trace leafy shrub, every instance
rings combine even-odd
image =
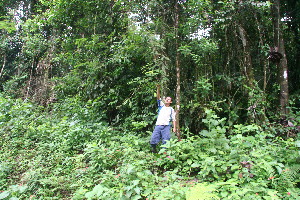
[[[292,138],[286,139],[275,137],[272,130],[264,129],[254,124],[228,127],[225,118],[220,118],[211,110],[206,110],[206,117],[203,121],[206,126],[197,136],[189,136],[179,141],[172,139],[162,147],[158,154],[150,154],[149,135],[145,137],[146,133],[135,133],[139,129],[125,130],[110,126],[94,118],[95,114],[92,108],[75,99],[69,99],[63,104],[53,105],[52,111],[49,113],[27,102],[0,97],[0,125],[1,137],[0,158],[1,198],[21,198],[29,197],[33,199],[55,198],[92,199],[200,199],[205,197],[219,199],[275,199],[280,198],[297,199],[299,192],[299,164],[298,155],[299,141]]]

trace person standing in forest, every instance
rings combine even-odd
[[[157,85],[157,97],[158,111],[158,115],[155,127],[150,140],[151,149],[153,153],[157,153],[156,147],[158,143],[162,140],[162,144],[164,144],[169,140],[170,140],[171,136],[170,132],[172,124],[173,124],[173,132],[176,132],[175,116],[175,112],[173,108],[170,106],[172,102],[172,98],[170,97],[165,97],[164,102],[161,100],[160,91],[160,85]]]

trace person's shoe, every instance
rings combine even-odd
[[[151,149],[152,154],[153,153],[157,153],[157,150],[155,149]]]
[[[155,144],[151,144],[151,152],[153,153],[157,153],[156,146]]]

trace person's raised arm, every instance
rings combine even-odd
[[[157,100],[160,100],[161,98],[160,89],[160,85],[157,85]]]

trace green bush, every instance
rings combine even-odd
[[[206,127],[197,135],[186,132],[182,141],[171,139],[166,145],[162,145],[158,154],[150,153],[149,141],[150,133],[140,133],[137,129],[127,130],[112,126],[95,119],[95,115],[93,108],[75,99],[69,99],[64,102],[53,105],[50,112],[27,102],[5,98],[0,96],[0,128],[1,134],[0,161],[0,199],[25,199],[29,197],[33,199],[64,199],[179,199],[299,199],[300,168],[299,157],[299,140],[293,138],[285,139],[275,136],[273,130],[260,127],[255,124],[226,126],[226,118],[220,118],[211,110],[206,110],[206,118],[202,120]]]

